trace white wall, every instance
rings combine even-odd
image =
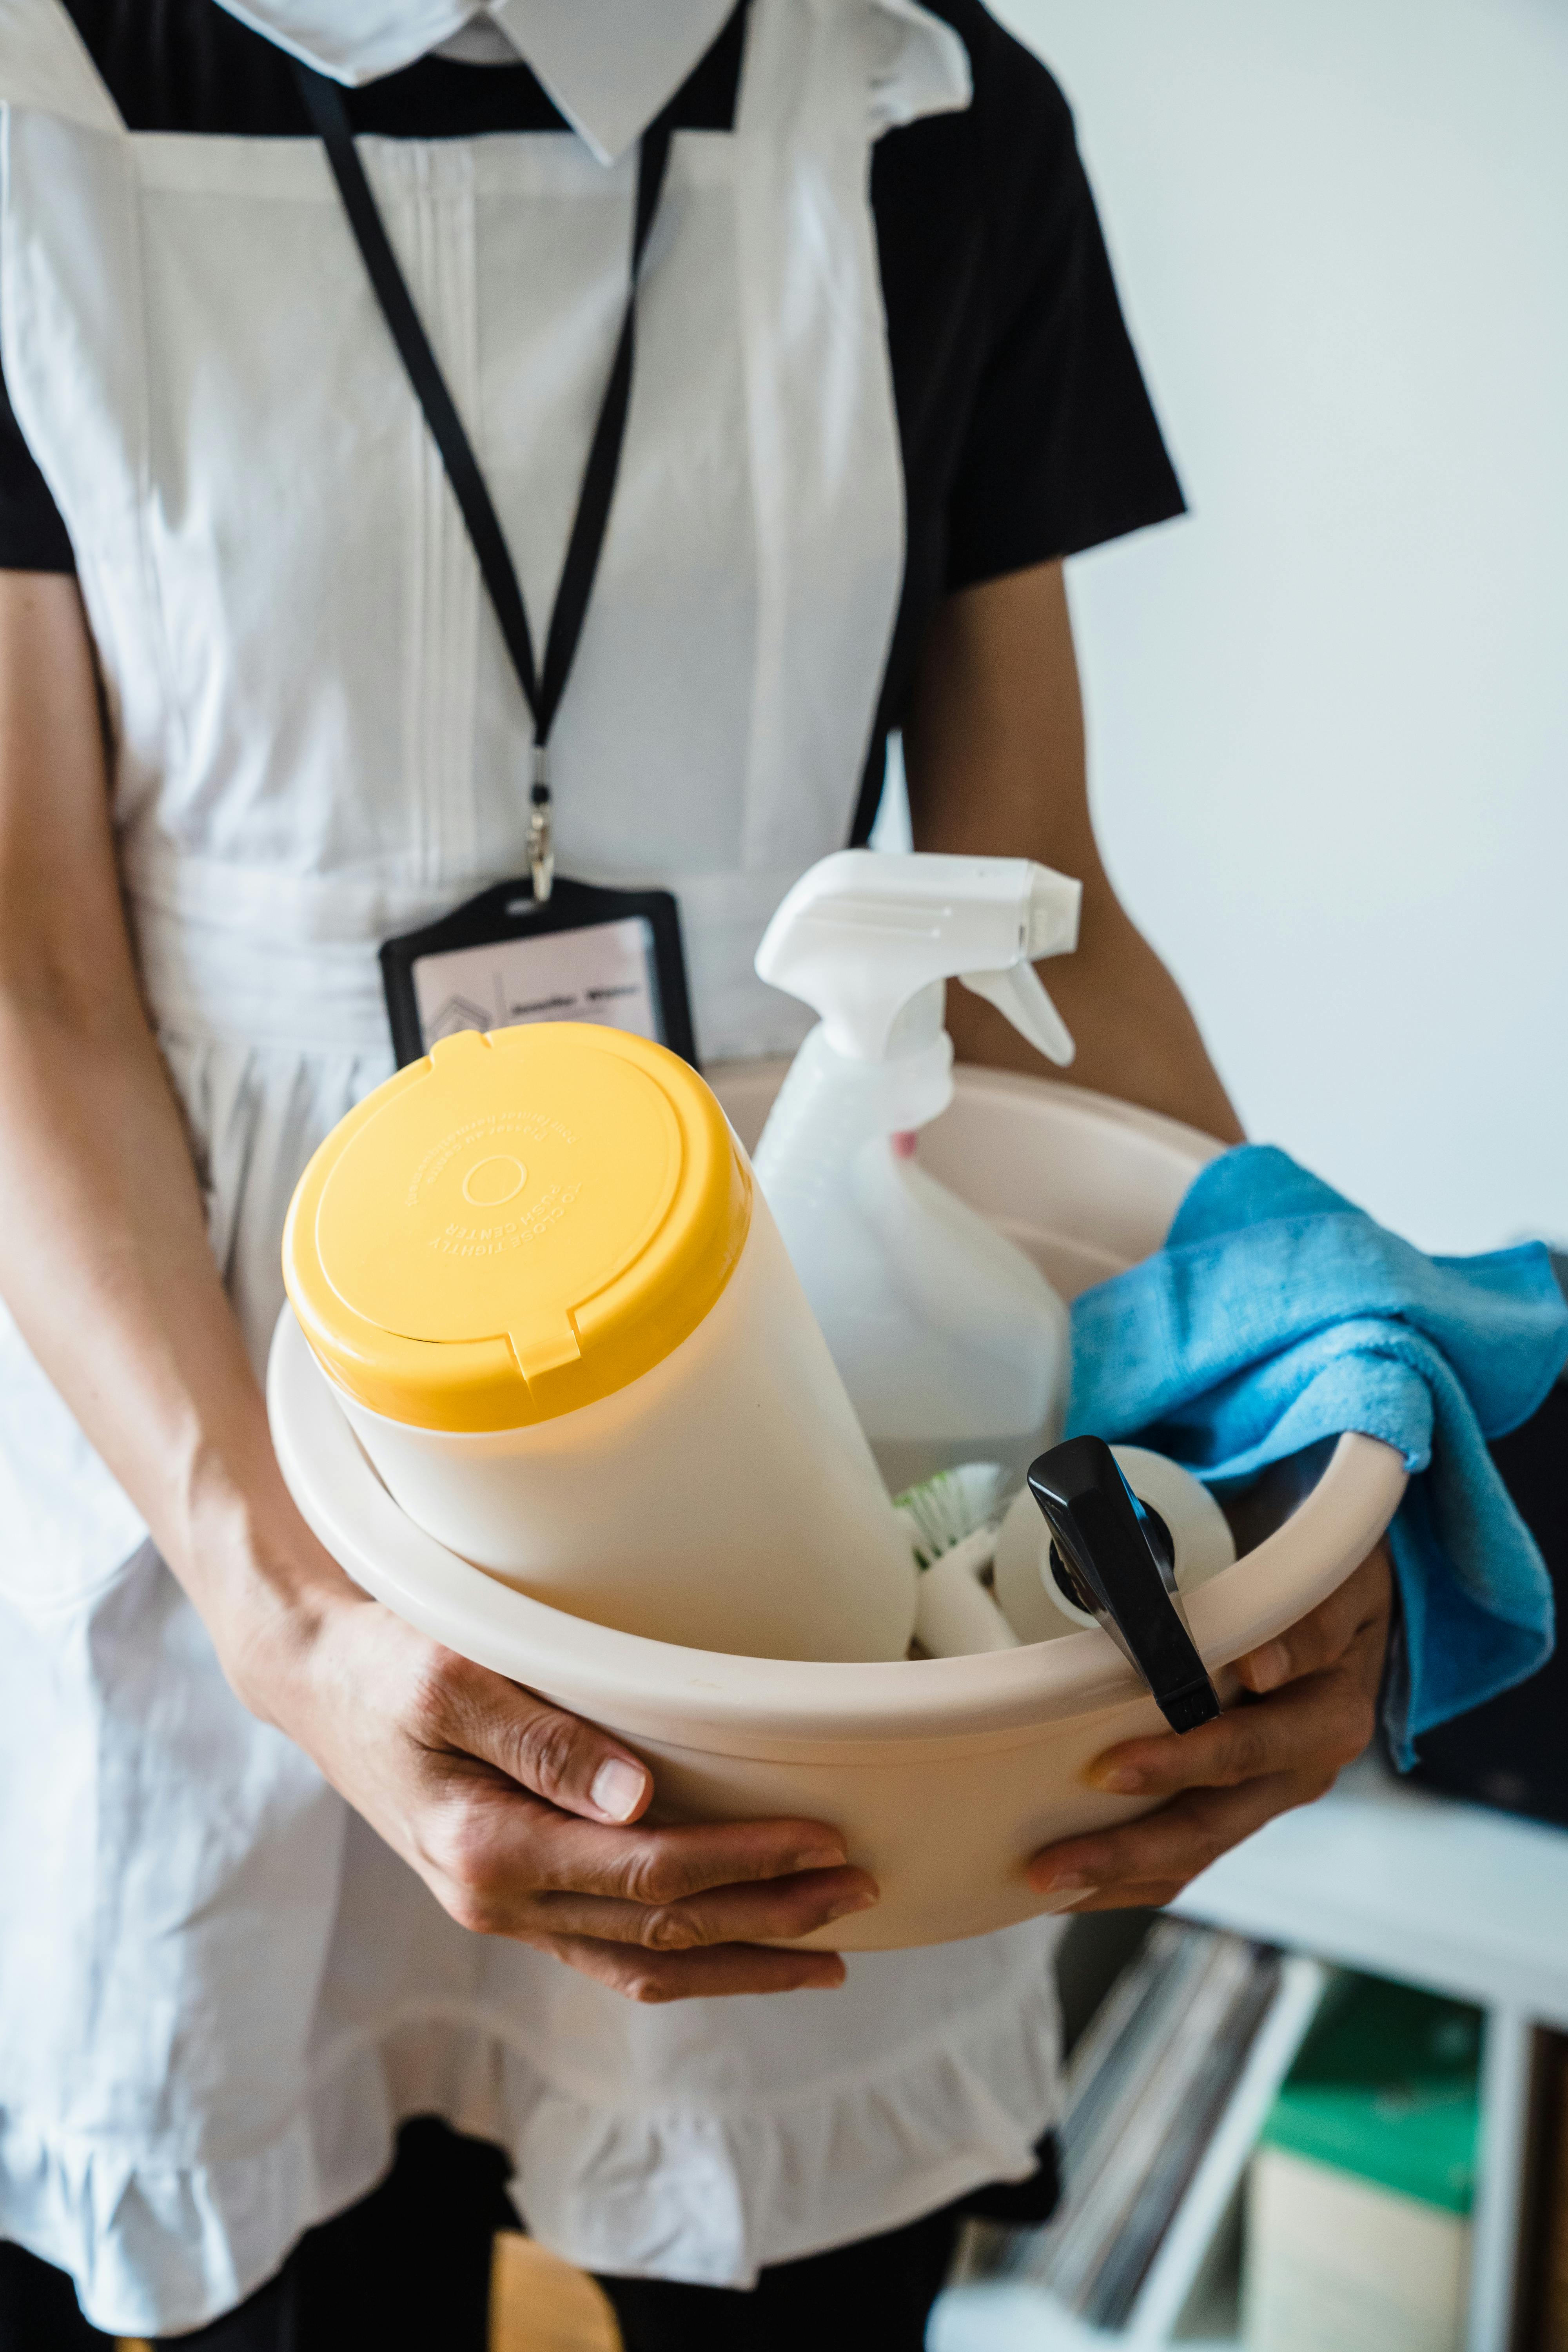
[[[1126,900],[1185,984],[1245,1118],[1428,1248],[1472,1250],[1537,1231],[1568,1237],[1568,0],[1000,0],[999,13],[1047,59],[1073,101],[1131,320],[1194,514],[1072,566],[1101,836]]]

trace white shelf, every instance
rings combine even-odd
[[[1283,1947],[1300,1957],[1290,1965],[1222,2124],[1162,2247],[1126,2334],[1114,2338],[1089,2328],[1026,2281],[961,2287],[941,2299],[929,2339],[932,2352],[1143,2352],[1177,2341],[1181,2311],[1225,2222],[1256,2134],[1316,2007],[1321,1960],[1379,1974],[1475,2003],[1488,2012],[1468,2352],[1505,2352],[1511,2336],[1515,2260],[1526,2142],[1531,2038],[1537,2024],[1568,2032],[1568,1832],[1414,1789],[1366,1759],[1316,1803],[1280,1817],[1204,1874],[1171,1908],[1185,1917]],[[1239,2352],[1235,2343],[1181,2339],[1183,2352]]]
[[[966,2285],[945,2292],[935,2306],[927,2340],[928,2352],[1106,2352],[1114,2346],[1118,2352],[1163,2352],[1169,2341],[1125,2335],[1113,2336],[1089,2327],[1064,2309],[1043,2290],[1016,2281],[994,2285]],[[1244,2352],[1237,2337],[1183,2339],[1179,2352]]]
[[[1127,2335],[1131,2341],[1164,2344],[1173,2339],[1200,2276],[1210,2248],[1226,2218],[1268,2114],[1316,2014],[1329,1979],[1329,1971],[1316,1958],[1297,1955],[1285,1962],[1279,1989],[1255,2039],[1231,2097],[1153,2261],[1132,2311]]]
[[[1443,1798],[1400,1782],[1374,1759],[1363,1759],[1316,1804],[1279,1817],[1196,1880],[1173,1907],[1189,1917],[1470,2001],[1487,2011],[1467,2352],[1507,2352],[1512,2339],[1530,2120],[1530,2079],[1534,2031],[1541,2025],[1568,2032],[1568,1832]]]
[[[1257,2032],[1232,2095],[1141,2288],[1126,2330],[1111,2334],[1088,2326],[1063,2307],[1046,2289],[1025,2281],[966,2284],[947,2291],[936,2306],[928,2340],[931,2352],[1104,2352],[1112,2345],[1126,2352],[1154,2352],[1177,2341],[1183,2315],[1193,2299],[1209,2252],[1231,2210],[1254,2142],[1319,2006],[1329,1972],[1311,1958],[1288,1959],[1270,2006]],[[1182,2352],[1237,2352],[1234,2345],[1206,2345],[1180,2334]]]
[[[1568,2030],[1568,1832],[1460,1803],[1403,1784],[1370,1759],[1354,1768],[1319,1802],[1279,1817],[1202,1874],[1172,1907],[1182,1916]]]

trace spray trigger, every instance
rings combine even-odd
[[[996,1006],[1023,1037],[1051,1061],[1062,1066],[1071,1065],[1076,1050],[1074,1041],[1031,963],[1024,961],[1001,970],[961,972],[958,976],[965,986]]]
[[[1144,1681],[1173,1730],[1185,1733],[1219,1716],[1221,1704],[1193,1638],[1176,1590],[1168,1532],[1134,1497],[1109,1445],[1095,1436],[1081,1436],[1063,1443],[1037,1458],[1028,1468],[1027,1486],[1052,1533],[1053,1551],[1072,1598],[1099,1620]]]

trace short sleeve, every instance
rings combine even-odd
[[[1184,512],[1183,496],[1125,324],[1093,198],[1079,155],[1070,110],[1053,79],[1031,54],[987,19],[984,54],[976,58],[974,129],[982,155],[993,269],[990,334],[949,496],[947,587],[956,588],[1069,554]]]
[[[16,422],[4,383],[0,380],[0,570],[73,573],[76,564],[70,540],[55,501]]]

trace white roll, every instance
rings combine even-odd
[[[1132,1492],[1164,1522],[1173,1542],[1177,1589],[1186,1595],[1236,1560],[1236,1549],[1228,1525],[1210,1491],[1184,1466],[1150,1449],[1119,1444],[1110,1449]],[[997,1539],[994,1580],[996,1601],[1021,1643],[1034,1643],[1096,1626],[1095,1618],[1071,1602],[1058,1586],[1049,1564],[1050,1532],[1033,1496],[1026,1486],[1010,1504]]]
[[[921,1574],[914,1637],[931,1657],[964,1656],[1018,1646],[1018,1637],[982,1580],[990,1566],[996,1537],[994,1527],[971,1534],[931,1563]]]

